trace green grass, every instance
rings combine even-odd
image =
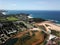
[[[16,17],[11,16],[7,17],[0,17],[0,21],[16,21],[20,20]]]
[[[0,21],[5,21],[6,19],[2,17],[0,17]]]
[[[16,21],[20,19],[17,18],[12,16],[10,17],[5,18],[9,21]]]

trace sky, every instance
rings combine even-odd
[[[0,9],[9,10],[60,10],[60,0],[0,0]]]

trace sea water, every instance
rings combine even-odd
[[[60,23],[60,11],[47,11],[35,10],[8,10],[8,13],[6,14],[15,14],[24,13],[31,14],[29,15],[35,18],[41,18],[49,20],[52,20],[58,23]]]

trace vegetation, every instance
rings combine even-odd
[[[20,20],[18,18],[11,16],[12,17],[7,17],[7,20],[9,21],[13,21]]]
[[[33,28],[33,24],[30,23],[27,23],[29,20],[22,20],[23,22],[21,22],[19,23],[18,20],[24,19],[23,18],[18,18],[19,16],[17,17],[17,16],[13,16],[11,15],[12,16],[0,17],[0,21],[7,21],[5,22],[2,30],[4,29],[8,31],[8,30],[11,30],[12,31],[12,29],[18,31],[17,33],[13,33],[13,34],[17,34],[18,32],[23,32],[25,29],[29,29],[31,27]],[[14,38],[13,41],[11,40],[12,41],[11,43],[13,44],[14,41],[17,41],[17,42],[15,42],[16,44],[15,45],[32,45],[34,43],[39,41],[39,44],[36,45],[45,45],[46,43],[47,34],[44,33],[44,32],[41,31],[41,32],[38,32],[38,31],[31,31],[32,33],[31,33],[32,35],[30,35],[30,33],[28,33],[24,35],[22,37],[18,38],[18,40],[17,39],[15,40]],[[40,18],[32,18],[32,20],[31,21],[33,21],[33,22],[38,22],[39,23],[40,22],[46,21],[46,20]],[[52,30],[52,34],[53,34],[60,37],[60,32],[54,31],[54,30]],[[39,28],[45,31],[47,30],[44,28],[44,26],[40,26]],[[18,21],[13,24],[13,21]],[[46,26],[49,26],[49,25],[46,25]],[[25,21],[27,22],[25,23]],[[9,36],[9,37],[11,37]],[[59,43],[60,44],[60,42]],[[24,15],[24,14],[23,14]],[[3,24],[3,23],[2,24]],[[26,23],[27,23],[27,24]],[[30,24],[31,24],[31,25]],[[12,34],[11,35],[12,35]],[[9,44],[9,43],[8,43]],[[11,44],[10,44],[11,45]]]
[[[16,21],[20,20],[16,17],[11,16],[9,17],[0,17],[0,21]]]
[[[5,21],[6,19],[2,17],[0,17],[0,21]]]
[[[25,36],[24,35],[21,41],[21,38],[19,38],[19,40],[16,43],[15,45],[31,45],[36,42],[35,42],[40,40],[40,43],[39,44],[44,41],[43,40],[44,40],[44,34],[41,33],[41,32],[35,32],[34,34],[35,34],[35,36],[31,36],[31,37],[29,35],[25,35]],[[22,41],[22,40],[24,40]]]
[[[52,34],[57,36],[60,37],[60,32],[52,30],[51,33]]]
[[[42,22],[47,20],[40,18],[32,18],[34,22]]]

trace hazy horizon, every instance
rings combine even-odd
[[[0,9],[9,10],[60,10],[60,0],[0,0]]]

